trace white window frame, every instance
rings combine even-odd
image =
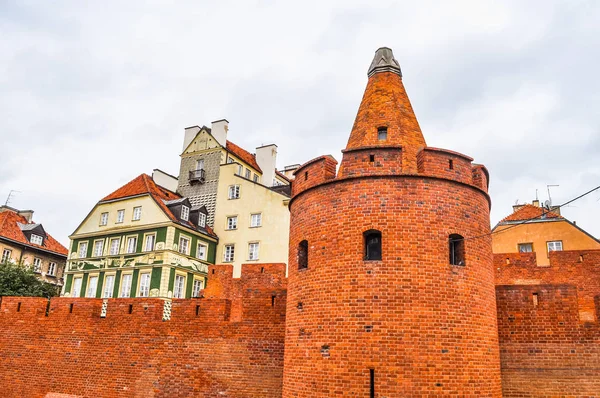
[[[98,240],[94,240],[94,246],[93,253],[93,257],[100,257],[103,255],[104,247],[104,239],[100,239]],[[97,245],[100,244],[100,246]]]
[[[57,264],[56,262],[49,262],[48,270],[47,275],[52,276],[56,276]]]
[[[204,281],[199,279],[194,279],[193,283],[192,296],[194,298],[199,297],[200,292],[204,287]]]
[[[96,296],[99,277],[98,275],[89,275],[87,288],[86,295],[85,297],[90,298],[95,298]],[[92,286],[92,281],[96,282]]]
[[[518,251],[521,253],[526,253],[533,252],[533,243],[528,242],[526,243],[518,243]],[[532,249],[528,251],[526,250],[521,250],[522,246],[523,248],[528,247]]]
[[[224,246],[223,254],[224,262],[230,263],[235,261],[235,244],[229,244]]]
[[[198,259],[205,260],[207,259],[208,246],[207,244],[198,242],[196,256]],[[200,255],[201,251],[200,249],[201,247],[205,250],[203,250],[203,255]]]
[[[142,206],[137,206],[133,208],[133,212],[132,221],[139,221],[141,218],[142,210]]]
[[[196,170],[204,170],[204,159],[198,159],[196,162]]]
[[[133,276],[132,273],[125,273],[127,274],[122,274],[120,287],[119,288],[119,297],[122,298],[127,298],[131,297],[131,292],[132,280]],[[125,284],[126,278],[127,276],[127,284]],[[128,287],[125,291],[124,287]]]
[[[1,262],[3,263],[12,261],[12,250],[10,249],[5,249],[7,248],[3,249],[2,259]]]
[[[234,185],[230,185],[228,189],[228,199],[232,200],[239,199],[240,197],[240,185],[236,184]]]
[[[189,221],[190,208],[188,206],[182,205],[181,212],[181,219],[185,221]]]
[[[139,280],[138,297],[149,297],[151,277],[151,272],[140,272],[139,276]]]
[[[250,179],[251,178],[251,174],[252,174],[250,169],[248,168],[246,168],[245,173],[245,177],[246,179]]]
[[[180,235],[178,245],[178,249],[179,253],[187,255],[189,255],[190,251],[191,238],[185,235]],[[182,249],[184,245],[182,245],[182,241],[187,241],[186,246],[185,244],[185,249],[183,252]]]
[[[548,241],[547,244],[547,248],[548,256],[551,251],[563,251],[563,247],[562,240],[558,240],[556,241]],[[560,247],[560,248],[557,247],[561,246]],[[551,247],[552,245],[552,249]]]
[[[250,242],[248,245],[248,260],[251,261],[255,261],[259,259],[259,255],[260,243],[258,242]]]
[[[199,212],[198,226],[205,227],[206,225],[206,214]]]
[[[125,209],[121,209],[117,211],[117,216],[116,223],[123,223],[124,221],[125,213]]]
[[[126,239],[126,246],[125,248],[126,254],[133,254],[137,252],[137,235],[132,235],[134,236],[127,236]],[[133,246],[132,248],[130,243],[133,241]]]
[[[185,289],[186,275],[176,274],[175,277],[173,291],[173,298],[185,298]],[[178,281],[181,281],[181,284],[178,283]]]
[[[243,165],[239,164],[238,167],[238,173],[236,173],[240,176],[244,175],[243,174]]]
[[[149,233],[144,235],[144,252],[151,252],[155,250],[156,242],[156,233]],[[152,244],[150,248],[148,246],[148,242],[151,237],[152,239]]]
[[[119,237],[115,238],[110,238],[109,241],[109,255],[113,256],[121,254],[120,253],[120,246],[121,238]],[[117,241],[116,250],[116,252],[113,251],[113,241]]]
[[[41,273],[42,271],[42,259],[37,257],[34,257],[33,264],[33,271],[36,273]]]
[[[262,225],[262,213],[253,213],[251,214],[250,227],[252,228],[261,227]]]
[[[238,222],[238,217],[236,216],[230,216],[226,218],[227,223],[226,228],[228,230],[236,230],[237,228]]]
[[[74,297],[81,297],[81,292],[83,276],[78,276],[80,277],[74,277],[73,280],[71,296]]]
[[[108,218],[109,214],[108,212],[105,212],[101,213],[100,221],[99,225],[102,226],[106,226],[108,223]]]
[[[30,243],[35,244],[42,246],[43,244],[43,237],[36,234],[31,234],[30,241]]]
[[[86,258],[87,256],[88,243],[87,241],[83,241],[78,243],[78,258]],[[83,251],[83,255],[82,253]]]
[[[116,276],[115,274],[109,274],[105,276],[102,298],[112,298],[114,293],[114,287]]]
[[[253,179],[253,181],[257,183],[259,182],[259,178],[258,174],[255,173]]]

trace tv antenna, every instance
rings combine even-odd
[[[550,188],[553,187],[559,187],[559,185],[553,184],[549,184],[548,186],[547,184],[548,200],[545,204],[547,205],[549,211],[552,205],[552,201],[550,192]]]
[[[8,205],[10,202],[15,193],[22,193],[21,191],[15,190],[11,190],[9,193],[5,202],[5,206],[9,206]]]

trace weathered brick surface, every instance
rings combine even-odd
[[[231,284],[240,286],[245,290],[239,293],[234,286],[229,292],[230,297],[241,297],[239,320],[234,322],[230,316],[232,298],[173,300],[171,321],[162,321],[163,301],[158,299],[109,299],[106,318],[100,318],[102,299],[53,298],[46,317],[47,300],[37,298],[3,297],[0,306],[0,383],[3,397],[43,397],[47,394],[69,394],[86,397],[281,397],[285,311],[285,282],[281,276],[281,265],[264,265],[264,270],[246,270],[251,276],[246,284],[237,280]],[[276,275],[268,274],[275,269]]]

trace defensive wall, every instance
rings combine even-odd
[[[108,397],[280,397],[282,387],[286,289],[285,264],[253,264],[243,266],[241,279],[232,279],[232,267],[219,265],[209,267],[210,281],[204,293],[205,298],[165,301],[155,298],[115,299],[55,298],[49,300],[42,298],[2,297],[0,303],[0,383],[3,397],[43,397],[47,396]]]
[[[550,253],[550,266],[537,266],[536,253],[494,254],[494,263],[496,274],[496,290],[503,392],[503,397],[600,397],[600,328],[598,324],[600,303],[600,251],[564,251]]]

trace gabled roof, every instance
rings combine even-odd
[[[278,176],[288,182],[290,182],[290,179],[284,174],[277,170],[275,171]]]
[[[174,192],[168,190],[155,183],[151,176],[144,174],[140,175],[101,200],[99,204],[104,202],[143,195],[147,195],[151,196],[164,213],[168,216],[171,221],[195,230],[203,231],[205,229],[209,235],[216,237],[216,235],[210,227],[206,226],[207,228],[197,227],[188,221],[181,220],[176,217],[165,203],[166,202],[185,200],[187,199]]]
[[[68,250],[50,235],[46,233],[46,235],[43,241],[43,245],[32,244],[23,233],[21,226],[25,227],[25,230],[30,230],[40,225],[41,224],[30,223],[22,216],[12,211],[5,211],[0,213],[0,236],[26,246],[52,252],[64,256],[68,255]],[[29,229],[31,225],[33,228]]]
[[[263,172],[256,161],[255,155],[238,146],[231,141],[227,140],[226,145],[226,150],[251,166],[261,173]]]
[[[510,215],[501,220],[500,223],[505,222],[516,221],[520,221],[540,219],[549,219],[563,219],[563,217],[542,207],[535,206],[530,204],[525,204]]]

